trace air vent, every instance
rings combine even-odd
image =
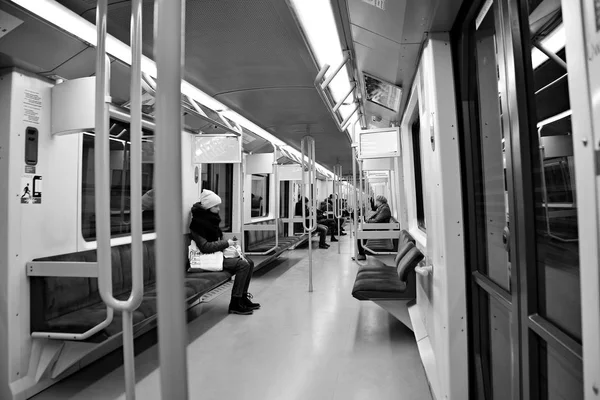
[[[0,11],[0,39],[15,29],[23,23],[23,21],[1,10]]]

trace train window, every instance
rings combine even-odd
[[[115,120],[111,120],[110,139],[110,217],[111,237],[126,236],[131,233],[130,212],[130,200],[131,196],[130,179],[130,156],[129,125]],[[94,145],[95,134],[85,132],[83,136],[82,155],[81,208],[81,218],[82,236],[87,241],[95,241],[96,235]],[[154,167],[153,160],[153,145],[152,132],[144,130],[143,135],[142,189],[141,196],[151,191],[153,184]],[[142,214],[143,232],[149,232],[154,231],[154,222],[153,205],[146,202],[146,206]]]
[[[269,174],[253,174],[251,184],[251,217],[266,217],[269,213]]]
[[[290,189],[290,181],[281,181],[280,184],[280,213],[279,218],[287,218],[289,214]]]
[[[418,115],[412,125],[412,141],[413,147],[415,188],[416,208],[417,223],[419,228],[424,231],[426,230],[426,226],[424,210],[424,195],[422,170],[423,164],[420,139],[420,121]],[[416,109],[418,110],[418,105]]]
[[[220,214],[221,218],[221,230],[225,232],[231,232],[232,228],[233,200],[233,164],[204,164],[202,167],[202,187],[211,190],[221,197],[222,201]]]
[[[568,77],[567,65],[556,61],[565,62],[567,58],[565,30],[559,8],[545,23],[532,24],[531,50],[534,84],[532,96],[535,101],[535,116],[536,129],[530,133],[539,143],[534,150],[533,192],[536,200],[536,221],[537,273],[540,280],[538,289],[541,315],[575,339],[581,342],[581,313],[577,200],[578,192],[575,182],[575,168]],[[559,60],[550,59],[532,44],[541,43],[555,53]],[[540,10],[530,8],[531,15]]]

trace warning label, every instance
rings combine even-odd
[[[23,105],[24,109],[23,114],[23,121],[29,124],[34,124],[39,125],[40,123],[42,103],[42,98],[40,93],[32,90],[26,89],[24,93],[24,98]]]
[[[38,175],[23,175],[21,181],[21,196],[20,200],[21,204],[41,204],[42,200],[42,176]]]

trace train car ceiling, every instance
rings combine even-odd
[[[328,149],[316,152],[318,161],[330,168],[339,161],[345,164],[345,168],[350,169],[350,144],[345,137],[337,128],[320,99],[313,85],[314,78],[318,72],[294,19],[292,12],[284,0],[216,0],[210,1],[186,1],[186,19],[185,80],[290,145],[299,148],[301,139],[309,131],[316,141],[318,149]],[[130,2],[110,0],[108,8],[108,32],[124,43],[129,44],[129,34]],[[154,1],[147,1],[143,5],[144,21],[143,38],[145,55],[153,60]],[[79,0],[59,0],[58,2],[89,21],[95,23],[95,2],[83,2]]]
[[[362,90],[361,97],[365,108],[366,126],[370,128],[383,128],[397,125],[405,108],[411,86],[418,67],[422,46],[428,32],[450,31],[463,0],[332,0],[343,46],[353,50],[357,71],[355,78],[360,81]],[[402,88],[400,103],[396,110],[389,109],[367,99],[366,87],[363,74],[367,74],[382,81]]]
[[[189,26],[197,26],[199,17],[204,30],[187,34],[186,80],[182,85],[182,93],[206,106],[202,111],[217,120],[215,111],[244,127],[244,133],[252,132],[246,139],[244,149],[250,152],[272,151],[271,143],[283,145],[287,142],[297,149],[305,132],[292,131],[297,125],[292,122],[300,118],[318,140],[329,133],[339,134],[320,101],[314,87],[310,86],[311,95],[301,81],[312,82],[317,68],[311,63],[308,51],[297,30],[291,16],[289,8],[284,3],[254,2],[261,6],[249,15],[252,23],[245,21],[244,11],[231,16],[227,8],[214,4],[205,10],[188,8]],[[64,6],[57,2],[46,0],[32,2],[0,0],[0,10],[24,22],[0,40],[0,68],[20,68],[54,80],[79,78],[94,75],[95,47],[95,28],[93,24],[95,2],[64,1]],[[111,96],[115,105],[124,106],[129,100],[129,63],[130,53],[128,48],[129,4],[124,5],[110,0],[109,33],[122,41],[108,39],[117,58],[111,56]],[[153,9],[148,2],[145,6],[145,56],[152,56]],[[221,133],[189,112],[183,116],[187,129],[208,133]],[[318,161],[330,169],[339,159],[329,150]],[[349,159],[349,142],[347,148],[322,144],[323,148],[334,149]],[[143,61],[147,74],[155,76],[155,65],[149,58]],[[278,43],[277,54],[264,61],[263,56],[272,52],[273,43]],[[279,18],[270,30],[266,27],[270,22],[262,18]],[[207,18],[211,21],[219,18],[219,23],[209,26],[203,21]],[[208,40],[206,32],[213,32]],[[266,11],[271,12],[266,16],[260,17]],[[252,31],[244,35],[244,29]]]

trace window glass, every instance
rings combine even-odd
[[[225,232],[231,232],[232,228],[233,198],[233,164],[202,164],[202,188],[210,190],[217,194],[221,198],[222,202],[220,206],[221,230]]]
[[[577,192],[575,181],[575,166],[573,149],[571,111],[569,95],[568,72],[564,65],[540,52],[534,44],[538,43],[566,62],[566,38],[559,4],[553,9],[543,8],[543,3],[536,7],[530,7],[530,28],[532,33],[530,47],[532,58],[531,70],[534,78],[535,120],[535,130],[530,134],[537,138],[538,143],[532,155],[534,162],[533,187],[536,203],[536,237],[539,313],[577,341],[581,342],[581,317]]]
[[[477,231],[481,246],[479,270],[507,291],[510,291],[510,267],[508,250],[505,241],[508,236],[509,220],[505,131],[508,127],[503,126],[502,93],[504,89],[501,79],[500,66],[502,62],[502,44],[496,17],[498,10],[494,4],[478,22],[474,33],[475,69],[473,79],[477,87],[477,123],[478,135],[473,138],[477,146],[474,160],[479,164],[475,168],[475,184]]]
[[[251,217],[264,217],[268,215],[269,211],[269,174],[252,174],[251,193]]]
[[[418,115],[412,125],[412,138],[413,150],[415,181],[416,211],[418,227],[425,232],[426,228],[424,210],[424,196],[423,187],[422,164],[423,163],[421,151],[420,134],[420,121]],[[416,109],[419,109],[418,104]]]
[[[109,172],[110,186],[110,215],[111,237],[124,236],[129,235],[131,231],[130,204],[132,194],[130,184],[130,151],[131,147],[128,124],[111,119],[110,138]],[[82,157],[81,216],[82,236],[87,241],[96,240],[95,184],[94,167],[94,134],[85,132],[83,136]],[[143,135],[142,192],[137,195],[141,196],[145,195],[143,201],[142,214],[143,232],[150,232],[154,230],[153,177],[154,171],[153,156],[154,150],[152,132],[144,130]]]

